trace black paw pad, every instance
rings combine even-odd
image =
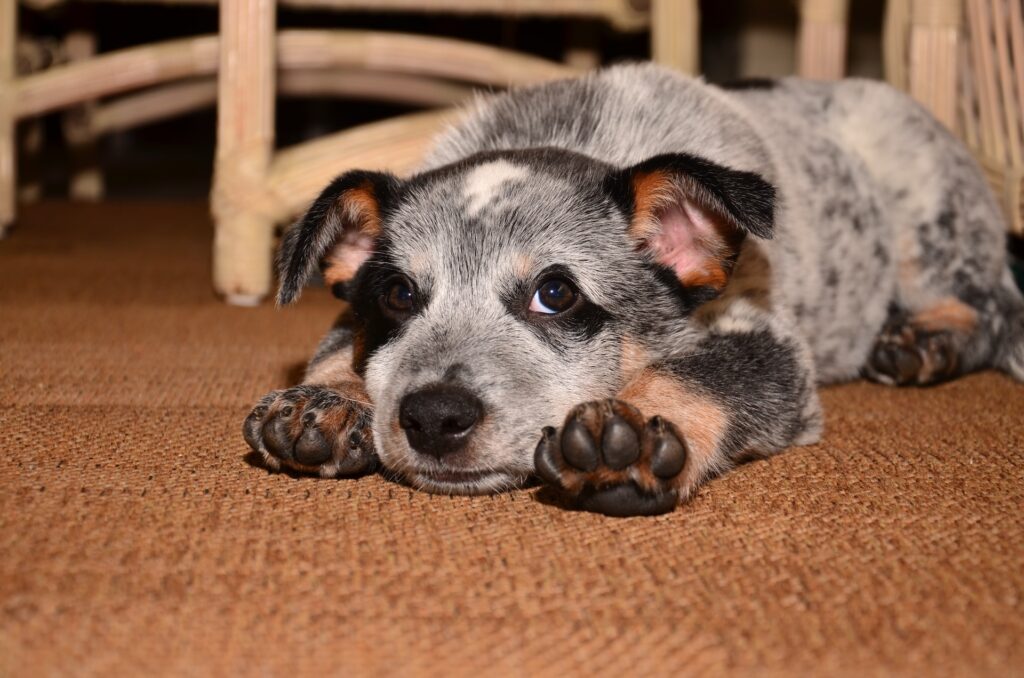
[[[315,425],[307,425],[302,434],[296,442],[294,449],[294,457],[297,462],[309,466],[315,466],[324,463],[332,457],[332,447],[323,434]]]
[[[586,488],[575,500],[575,506],[583,510],[599,513],[613,517],[646,516],[668,513],[675,509],[679,501],[678,492],[674,490],[655,493],[646,492],[633,483],[626,483],[605,488]]]
[[[290,458],[293,446],[293,441],[290,431],[290,423],[282,411],[279,416],[273,416],[265,422],[262,428],[262,438],[267,450],[276,457],[283,458]]]
[[[659,478],[668,480],[675,477],[683,470],[687,456],[685,447],[676,434],[669,430],[664,421],[659,417],[654,417],[649,424],[650,436],[653,441],[650,466],[652,473]]]
[[[281,465],[304,473],[316,472],[323,476],[351,475],[373,469],[376,464],[371,427],[373,411],[365,405],[365,394],[358,400],[341,391],[325,387],[305,385],[268,394],[253,409],[242,424],[243,436],[251,448],[261,454],[269,468],[278,469]]]
[[[572,411],[560,431],[550,427],[544,429],[534,455],[535,473],[559,498],[559,502],[571,507],[613,516],[650,515],[671,511],[679,501],[677,478],[685,467],[687,456],[685,443],[675,426],[658,416],[646,421],[636,408],[622,401],[606,400],[583,404]]]
[[[920,355],[916,349],[909,348],[896,344],[879,342],[875,347],[871,356],[871,367],[880,374],[889,377],[898,384],[903,384],[915,381],[922,369],[923,363]]]
[[[564,427],[561,438],[561,446],[562,454],[566,462],[579,471],[595,471],[600,463],[597,447],[590,433],[584,424],[577,419],[573,419]]]
[[[640,456],[640,443],[639,438],[631,426],[623,419],[617,415],[613,415],[606,420],[603,430],[602,439],[602,454],[605,464],[613,470],[622,470],[634,463]]]

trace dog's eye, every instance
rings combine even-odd
[[[536,290],[529,306],[529,311],[550,315],[564,312],[573,306],[577,295],[575,289],[567,282],[558,278],[545,281]]]
[[[383,299],[386,306],[391,310],[398,313],[407,313],[411,311],[413,307],[415,299],[413,291],[407,282],[403,280],[397,280],[392,283]]]

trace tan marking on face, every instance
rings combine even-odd
[[[650,362],[650,356],[648,350],[643,345],[628,337],[623,339],[620,351],[620,374],[622,379],[621,383],[627,383],[637,376],[637,374],[647,366]]]
[[[424,273],[428,270],[430,262],[430,258],[426,253],[420,252],[410,256],[406,267],[411,277],[416,278],[422,277]]]
[[[946,330],[960,332],[967,334],[973,332],[977,324],[977,312],[972,308],[954,297],[947,297],[940,300],[934,305],[919,312],[912,316],[911,323],[916,327],[928,331],[939,331]]]
[[[659,415],[674,425],[683,436],[687,451],[686,465],[678,480],[678,485],[684,497],[692,493],[707,474],[722,466],[727,461],[722,458],[720,446],[727,430],[729,418],[725,410],[706,396],[699,394],[674,378],[648,368],[624,387],[617,397],[637,407],[647,419]]]
[[[323,264],[323,275],[325,286],[330,287],[335,284],[341,282],[347,282],[353,279],[357,271],[359,266],[348,258],[342,255],[335,250],[324,259]]]
[[[532,258],[523,253],[517,253],[514,257],[512,263],[512,271],[515,276],[520,279],[526,279],[530,274],[533,269],[534,262]]]

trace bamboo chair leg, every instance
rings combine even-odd
[[[651,12],[651,28],[652,56],[653,60],[663,65],[675,68],[686,74],[695,75],[699,72],[699,13],[698,0],[653,0]]]
[[[92,118],[95,114],[97,107],[97,102],[85,102],[70,109],[63,114],[63,130],[71,152],[71,163],[72,169],[69,190],[70,196],[73,200],[96,201],[102,199],[104,190],[103,176],[98,163],[97,138],[93,131]],[[95,34],[84,31],[74,31],[65,38],[65,49],[70,62],[87,60],[96,54]]]
[[[957,61],[961,37],[963,6],[961,0],[913,0],[911,10],[909,93],[924,105],[951,130],[957,130]]]
[[[908,90],[908,79],[907,70],[908,50],[907,41],[910,19],[910,0],[886,0],[885,13],[883,28],[883,59],[885,80],[892,86],[903,91]]]
[[[0,0],[0,237],[4,236],[15,217],[16,175],[16,140],[15,136],[14,93],[17,15],[16,0]]]
[[[800,0],[800,21],[797,63],[798,74],[802,77],[821,80],[834,80],[842,78],[845,74],[849,0]]]
[[[275,4],[273,0],[222,0],[220,7],[221,44],[218,95],[218,131],[212,206],[215,223],[214,258],[214,286],[229,304],[252,306],[259,303],[271,290],[274,217],[270,209],[261,206],[260,199],[268,193],[266,183],[273,146],[275,83]]]

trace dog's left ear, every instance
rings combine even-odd
[[[294,302],[315,271],[319,268],[328,287],[343,285],[354,277],[357,270],[372,254],[382,230],[382,216],[394,198],[400,184],[396,176],[386,173],[355,170],[337,177],[316,199],[303,217],[284,235],[278,255],[280,285],[277,299],[279,306]]]
[[[717,293],[725,287],[743,241],[748,233],[764,239],[773,238],[775,189],[757,174],[729,169],[704,159],[686,154],[666,154],[651,158],[634,166],[611,172],[605,187],[630,218],[629,233],[655,262],[673,271],[680,283],[686,287],[705,288]]]

